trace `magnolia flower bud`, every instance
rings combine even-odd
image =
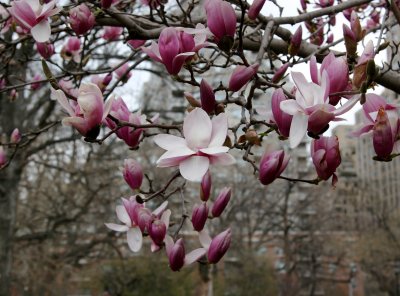
[[[287,100],[286,96],[281,88],[277,88],[274,92],[272,96],[271,103],[271,107],[272,111],[273,119],[276,124],[278,128],[278,130],[281,136],[288,138],[292,121],[293,116],[286,113],[281,110],[280,106],[281,102]]]
[[[44,59],[48,59],[54,54],[55,50],[54,45],[50,43],[47,42],[45,43],[36,42],[36,47],[38,52]]]
[[[95,23],[95,19],[94,15],[90,10],[87,5],[83,3],[71,9],[69,13],[70,17],[70,24],[73,31],[78,35],[82,35],[92,29]]]
[[[258,16],[260,12],[266,1],[267,0],[254,0],[249,9],[248,13],[248,17],[253,20],[255,20]]]
[[[290,64],[289,63],[285,63],[277,70],[272,78],[272,82],[275,83],[277,83],[282,79],[286,72]]]
[[[20,142],[21,140],[21,136],[20,132],[18,128],[15,128],[11,134],[10,138],[10,142],[14,144],[16,144]]]
[[[192,217],[191,219],[193,227],[196,231],[200,231],[203,230],[204,227],[208,217],[208,212],[209,210],[206,203],[202,203],[201,205],[195,205],[193,208]]]
[[[319,178],[323,180],[328,180],[335,172],[341,161],[338,138],[334,136],[330,137],[321,137],[318,139],[312,141],[311,146],[311,156]]]
[[[0,146],[0,168],[4,166],[7,162],[6,154],[2,146]]]
[[[283,150],[278,150],[280,151],[266,152],[261,159],[259,170],[259,180],[263,185],[267,185],[271,184],[274,180],[280,176],[287,166],[290,158],[289,156],[285,154]]]
[[[302,38],[302,28],[300,25],[291,38],[289,48],[288,50],[289,54],[293,56],[297,54],[301,46]]]
[[[212,216],[215,217],[219,217],[222,213],[226,207],[231,197],[231,188],[226,187],[224,188],[223,188],[215,201],[212,208]]]
[[[237,66],[233,72],[230,78],[229,85],[229,90],[236,92],[238,91],[252,79],[257,72],[259,65],[260,64],[254,64],[248,67],[244,66]]]
[[[166,235],[167,229],[165,223],[158,219],[153,220],[153,221],[148,228],[148,232],[151,238],[156,245],[162,245],[163,242]]]
[[[143,233],[146,229],[149,230],[149,227],[153,219],[153,217],[149,209],[143,207],[137,209],[137,222],[140,229]]]
[[[203,176],[200,189],[200,197],[202,201],[206,201],[209,199],[210,195],[212,182],[211,175],[209,171],[207,171],[207,173]]]
[[[185,249],[182,238],[176,241],[176,243],[172,247],[168,255],[169,260],[169,264],[172,271],[176,271],[180,270],[183,266],[184,265],[185,253]]]
[[[108,86],[111,81],[113,76],[112,73],[110,73],[106,75],[103,79],[102,83],[104,86]]]
[[[141,165],[139,163],[132,159],[127,159],[124,161],[124,165],[123,176],[127,184],[134,190],[139,189],[142,183],[143,179],[143,174]]]
[[[200,85],[200,93],[201,105],[202,109],[206,111],[209,114],[213,113],[216,105],[215,95],[212,88],[207,82],[204,78],[201,82]]]
[[[391,124],[387,115],[387,114],[382,106],[378,112],[376,120],[373,129],[373,144],[375,152],[380,159],[389,159],[391,154],[393,150],[394,144],[395,143],[394,138],[395,134],[392,133],[392,129]]]
[[[207,255],[209,263],[214,264],[219,262],[220,260],[225,254],[229,248],[231,240],[231,230],[227,229],[212,239]]]

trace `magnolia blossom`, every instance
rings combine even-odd
[[[275,179],[279,177],[286,168],[290,159],[290,156],[286,155],[282,149],[278,151],[267,151],[263,156],[260,162],[259,173],[259,178],[260,182],[264,185],[268,185],[272,183]]]
[[[281,88],[277,88],[272,95],[271,103],[272,117],[272,121],[277,125],[278,129],[280,135],[286,138],[290,137],[289,136],[290,129],[293,116],[286,113],[281,110],[280,105],[281,102],[287,100],[287,98]]]
[[[338,116],[343,114],[351,109],[357,102],[359,98],[355,96],[337,109],[332,105],[328,103],[330,86],[329,85],[329,78],[327,72],[324,70],[322,74],[320,85],[311,82],[307,82],[303,74],[298,72],[292,72],[292,77],[297,88],[296,95],[296,100],[285,100],[280,103],[281,110],[293,116],[289,136],[291,149],[297,147],[306,133],[307,133],[307,130],[314,135],[319,135],[325,131],[330,121],[335,121],[342,120],[336,116]]]
[[[55,1],[51,1],[42,5],[41,5],[39,0],[18,0],[14,1],[11,1],[11,6],[8,10],[18,24],[24,29],[29,31],[34,39],[38,42],[45,42],[49,40],[51,33],[51,28],[49,23],[48,18],[60,12],[61,8],[55,7]]]
[[[324,59],[319,70],[318,70],[316,58],[317,57],[313,56],[310,61],[310,68],[311,78],[313,82],[320,85],[322,73],[326,71],[329,81],[329,94],[345,91],[347,89],[349,81],[349,71],[347,63],[345,59],[341,57],[336,58],[334,54],[330,52]],[[336,106],[340,99],[340,96],[329,96],[329,103]]]
[[[337,177],[335,174],[336,168],[340,165],[341,161],[338,138],[334,136],[330,137],[321,137],[318,139],[312,141],[311,146],[311,156],[317,172],[319,178],[323,180],[328,180],[332,175],[332,185],[335,185],[337,181]]]
[[[230,78],[229,83],[229,90],[236,92],[243,88],[253,77],[254,77],[257,72],[259,67],[258,63],[252,65],[247,67],[245,66],[237,66],[234,70]]]
[[[81,51],[82,51],[81,47],[81,43],[78,37],[70,37],[64,45],[61,51],[61,55],[64,59],[68,61],[72,59],[75,63],[80,63],[81,59]]]
[[[48,59],[54,54],[55,50],[54,45],[48,42],[44,43],[42,43],[36,42],[36,47],[38,52],[44,59]]]
[[[179,271],[183,267],[191,264],[195,262],[205,255],[206,251],[204,248],[199,248],[192,251],[186,254],[185,247],[184,248],[183,238],[179,239],[174,243],[173,239],[168,234],[165,239],[166,252],[169,259],[169,264],[172,271]]]
[[[157,44],[153,41],[149,47],[142,47],[142,51],[149,55],[150,58],[165,65],[168,72],[172,75],[177,75],[180,71],[184,63],[194,55],[195,55],[197,51],[207,45],[206,41],[207,39],[207,32],[202,25],[198,25],[195,29],[188,30],[180,28],[168,27],[164,29],[161,33]]]
[[[117,27],[107,26],[105,27],[104,28],[104,32],[102,36],[102,38],[108,41],[113,41],[118,39],[121,35],[123,31],[123,28],[121,27]]]
[[[119,78],[125,82],[126,82],[129,80],[132,75],[132,73],[130,73],[130,67],[128,63],[124,63],[124,64],[117,68],[114,72],[116,75],[118,80]]]
[[[203,177],[201,182],[200,191],[200,197],[202,201],[206,201],[209,199],[211,192],[212,181],[210,172],[208,170],[207,172]]]
[[[96,138],[100,130],[100,126],[110,111],[113,100],[111,99],[104,104],[103,99],[103,95],[97,85],[90,83],[80,85],[77,100],[77,102],[68,100],[65,94],[62,90],[56,90],[52,89],[51,97],[57,100],[70,116],[63,119],[62,122],[65,125],[69,125],[75,128],[85,137],[92,138]]]
[[[254,0],[249,9],[248,14],[249,18],[253,20],[255,20],[258,16],[260,12],[266,1],[267,0]]]
[[[133,159],[125,159],[124,163],[123,176],[127,184],[134,190],[139,189],[142,183],[143,179],[143,173],[141,165],[136,161]]]
[[[142,246],[143,238],[142,231],[139,226],[140,212],[144,207],[144,204],[140,204],[136,202],[135,197],[132,196],[129,200],[124,198],[122,200],[123,205],[116,206],[116,213],[118,218],[124,225],[117,224],[113,223],[104,223],[110,229],[119,232],[127,232],[127,240],[129,248],[134,252],[138,252]],[[169,219],[171,211],[166,209],[168,202],[166,201],[150,214],[155,217],[160,217],[161,222],[162,220],[165,224],[169,224]]]
[[[187,180],[200,182],[211,164],[229,165],[234,163],[235,159],[228,153],[229,148],[223,145],[227,136],[228,122],[227,117],[223,112],[211,120],[206,112],[200,108],[196,108],[188,114],[183,123],[183,131],[185,139],[169,134],[163,134],[155,136],[154,140],[156,144],[167,151],[158,159],[157,163],[158,167],[170,167],[179,166],[181,175]]]
[[[207,250],[207,254],[208,262],[212,264],[215,264],[219,262],[225,254],[229,248],[231,241],[231,229],[229,228],[216,236],[212,239],[209,235],[207,231],[203,230],[204,231],[199,232],[199,239],[201,244],[203,248]]]
[[[93,13],[91,11],[88,6],[83,3],[71,9],[69,13],[70,17],[70,24],[73,31],[78,35],[82,35],[91,30],[93,27],[95,23],[95,17]]]
[[[211,212],[213,217],[219,217],[225,209],[229,202],[231,197],[231,188],[225,187],[221,190],[221,191],[213,204]]]

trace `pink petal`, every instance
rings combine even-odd
[[[225,146],[222,146],[218,147],[212,147],[201,149],[199,150],[203,153],[210,155],[218,154],[223,153],[225,153],[229,151],[229,148]]]
[[[186,142],[183,138],[168,134],[161,134],[157,135],[153,138],[155,143],[160,147],[166,150],[173,150],[179,147],[186,147]]]
[[[145,53],[151,58],[156,61],[161,63],[163,62],[161,58],[161,56],[159,51],[159,47],[153,40],[151,44],[149,47],[143,47],[141,48],[144,53]]]
[[[188,114],[184,121],[183,128],[185,138],[188,146],[193,149],[205,148],[209,146],[210,141],[212,132],[212,124],[210,119],[208,115],[205,111],[200,108],[196,108]]]
[[[310,58],[310,72],[312,81],[317,84],[319,83],[319,73],[317,65],[316,57],[315,56],[312,56],[311,60]]]
[[[186,266],[191,264],[195,262],[205,255],[206,254],[206,250],[203,248],[199,248],[192,251],[187,254],[186,255],[184,261],[184,265]]]
[[[236,162],[235,158],[231,155],[227,153],[221,153],[223,154],[212,155],[210,158],[210,163],[213,165],[231,165],[236,163]]]
[[[170,210],[165,210],[160,219],[166,226],[167,230],[168,230],[170,220],[171,212]]]
[[[75,114],[75,113],[70,104],[64,92],[60,90],[56,90],[52,88],[51,89],[51,99],[56,100],[58,101],[63,108],[67,111],[70,116],[74,116]]]
[[[297,101],[293,100],[283,100],[285,101],[281,101],[280,106],[281,111],[282,111],[290,115],[294,115],[300,113],[304,113],[304,109],[299,105]]]
[[[224,114],[226,113],[222,113],[212,119],[212,130],[211,139],[209,145],[208,144],[209,147],[222,146],[225,141],[227,135],[228,127],[228,121],[227,116]]]
[[[127,239],[129,248],[134,252],[138,252],[141,249],[143,240],[142,233],[139,228],[140,227],[133,227],[135,228],[130,228],[127,233]]]
[[[129,230],[129,227],[125,225],[123,225],[112,223],[105,223],[105,226],[114,231],[121,232],[125,232]]]
[[[179,165],[179,163],[191,155],[195,154],[195,152],[190,149],[186,147],[181,147],[174,150],[168,151],[166,152],[158,159],[157,164],[158,167],[168,167],[175,166]]]
[[[199,156],[193,156],[186,159],[180,163],[179,167],[181,175],[186,179],[190,181],[199,182],[201,182],[202,178],[207,171],[209,167],[209,160],[207,157]]]
[[[121,205],[117,205],[116,208],[116,213],[119,220],[123,223],[129,226],[131,226],[131,220],[126,210],[125,206]]]
[[[344,104],[333,112],[335,115],[336,116],[342,115],[343,114],[349,111],[355,105],[356,105],[359,100],[360,96],[354,96],[353,98],[349,100]]]
[[[51,33],[51,28],[49,22],[46,20],[42,20],[42,21],[33,27],[32,28],[30,32],[31,32],[32,36],[35,40],[35,41],[43,43],[49,40]]]
[[[305,135],[307,131],[308,123],[308,116],[305,115],[301,113],[298,113],[293,116],[289,137],[290,143],[290,148],[294,148],[298,146]]]

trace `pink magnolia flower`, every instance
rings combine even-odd
[[[165,65],[168,72],[172,75],[177,75],[186,61],[196,54],[197,51],[207,45],[206,41],[207,35],[201,25],[195,28],[197,29],[188,30],[184,30],[181,28],[168,27],[162,30],[157,44],[153,42],[149,47],[142,47],[142,51],[149,55],[150,58]],[[193,33],[195,37],[192,36]]]
[[[250,19],[255,20],[258,16],[260,12],[266,1],[267,0],[254,0],[250,7],[248,11],[248,15]]]
[[[209,209],[206,202],[203,203],[199,205],[197,204],[194,205],[191,219],[194,230],[199,231],[203,230],[204,227],[207,220],[208,216]]]
[[[229,165],[234,163],[235,159],[228,153],[229,148],[223,145],[227,136],[228,122],[227,117],[223,112],[211,120],[206,112],[200,108],[196,108],[188,114],[183,123],[183,131],[185,138],[181,138],[170,134],[163,134],[155,136],[154,140],[156,144],[167,151],[158,159],[157,163],[158,167],[170,167],[179,166],[181,174],[186,180],[200,182],[211,164]]]
[[[256,63],[248,67],[244,66],[237,66],[234,70],[230,78],[229,83],[229,90],[236,92],[238,91],[248,83],[254,76],[257,72],[260,65]]]
[[[287,100],[287,98],[281,88],[275,90],[272,96],[271,103],[272,116],[273,122],[277,125],[278,129],[280,135],[286,138],[290,137],[289,136],[290,129],[293,116],[286,113],[281,110],[280,105],[281,102]]]
[[[221,191],[213,204],[211,212],[213,217],[219,217],[225,209],[229,202],[231,197],[231,188],[227,187],[224,187]]]
[[[395,146],[395,142],[397,141],[397,137],[399,133],[400,123],[398,116],[397,118],[389,117],[384,107],[380,107],[375,122],[373,129],[373,146],[378,158],[384,160],[390,160],[390,156]]]
[[[132,196],[129,200],[124,198],[122,200],[123,205],[116,206],[116,213],[118,218],[124,225],[117,224],[113,223],[104,223],[110,229],[119,232],[127,232],[127,240],[129,248],[134,252],[138,252],[142,248],[143,238],[142,231],[139,227],[139,214],[140,210],[144,208],[144,205],[136,202],[135,197]],[[160,217],[161,220],[169,224],[169,219],[171,212],[170,210],[165,210],[168,204],[167,200],[151,213],[154,217]]]
[[[273,83],[277,83],[282,79],[285,74],[287,70],[290,65],[290,63],[285,63],[276,71],[271,80],[272,80]]]
[[[204,6],[206,11],[207,21],[207,25],[210,31],[212,32],[219,47],[225,51],[229,51],[233,44],[236,28],[236,15],[234,10],[231,4],[225,1],[219,0],[207,0]]]
[[[192,251],[186,254],[185,247],[184,248],[183,238],[179,239],[174,243],[173,239],[168,234],[165,239],[166,251],[169,260],[169,264],[172,271],[179,271],[183,267],[191,264],[195,262],[205,255],[206,251],[204,248],[199,248]]]
[[[54,54],[55,50],[54,45],[48,42],[44,43],[42,43],[36,42],[36,47],[38,52],[44,59],[48,59]]]
[[[295,148],[301,141],[307,131],[316,136],[322,133],[327,129],[329,122],[335,120],[335,121],[342,120],[336,116],[338,116],[343,114],[351,109],[358,101],[359,97],[355,96],[337,109],[332,105],[328,103],[329,97],[329,78],[326,70],[324,70],[321,78],[320,85],[311,82],[307,82],[303,74],[298,72],[292,72],[292,77],[297,88],[295,100],[286,100],[281,102],[280,105],[282,111],[293,116],[289,136],[290,144],[291,148]]]
[[[72,126],[75,128],[85,137],[90,138],[96,138],[100,130],[100,127],[103,121],[107,116],[110,111],[113,100],[111,97],[104,105],[103,96],[97,85],[90,83],[80,85],[77,100],[77,102],[68,100],[65,94],[62,90],[56,90],[52,89],[51,97],[57,100],[63,108],[67,111],[70,116],[63,119],[62,124]]]
[[[229,227],[228,229],[215,236],[212,240],[207,231],[202,230],[199,234],[199,239],[201,244],[203,248],[207,250],[207,254],[208,262],[212,264],[215,264],[219,262],[225,254],[229,248],[231,241],[231,230]]]
[[[293,56],[297,54],[300,49],[302,41],[302,26],[299,26],[295,32],[292,36],[290,40],[289,48],[288,50],[289,54]]]
[[[108,41],[113,41],[118,39],[121,35],[123,31],[123,28],[121,27],[115,27],[107,26],[105,27],[104,28],[104,32],[102,36],[102,38]]]
[[[335,185],[337,181],[337,177],[335,174],[337,167],[340,165],[341,161],[338,138],[334,136],[330,137],[321,137],[318,139],[314,139],[311,144],[311,156],[319,178],[323,180],[328,180],[332,175],[332,185]]]
[[[286,156],[283,150],[273,151],[272,152],[268,151],[264,154],[260,162],[259,173],[259,178],[260,182],[264,185],[268,185],[272,183],[275,179],[279,177],[286,168],[291,157],[287,155]]]
[[[213,113],[215,109],[216,103],[215,95],[213,90],[212,88],[205,79],[202,79],[201,83],[200,84],[200,95],[201,105],[202,109],[206,111],[209,114]]]
[[[21,140],[22,137],[20,132],[18,128],[15,128],[12,132],[10,138],[10,142],[14,144],[18,144]]]
[[[81,47],[81,43],[78,37],[70,37],[64,45],[61,51],[61,56],[67,61],[68,61],[72,59],[75,63],[80,63],[81,59],[81,51],[82,51]]]
[[[70,24],[73,31],[78,35],[82,35],[89,31],[94,27],[95,23],[95,17],[94,15],[86,4],[83,3],[71,9],[69,13],[70,17]]]
[[[310,61],[310,68],[311,78],[313,82],[320,85],[321,83],[321,77],[323,72],[326,71],[329,81],[329,94],[345,91],[347,88],[349,81],[349,71],[347,63],[345,59],[341,57],[336,58],[334,54],[330,53],[325,57],[323,61],[320,69],[318,71],[317,61],[315,56],[312,57]],[[329,96],[329,104],[336,106],[340,99],[340,96]]]
[[[127,184],[134,190],[139,189],[142,183],[143,179],[143,173],[141,165],[136,161],[133,159],[125,159],[124,163],[123,176]]]
[[[201,182],[200,191],[200,197],[202,201],[208,201],[209,197],[210,197],[212,182],[211,175],[209,171],[207,171],[207,172],[203,177]]]
[[[75,98],[79,97],[78,96],[79,91],[75,87],[72,81],[65,78],[60,80],[59,80],[58,84],[61,90],[66,93],[66,94]]]
[[[119,98],[113,101],[110,113],[111,115],[119,120],[139,125],[146,124],[146,116],[141,114],[141,112],[131,113],[122,98]],[[126,126],[121,128],[116,131],[116,135],[126,143],[130,147],[134,148],[138,146],[143,130],[142,128],[137,128]],[[110,118],[106,118],[106,123],[109,128],[112,129],[116,128],[116,123]],[[154,121],[156,117],[151,118],[151,122],[155,122]]]
[[[17,0],[11,2],[11,6],[8,10],[18,24],[24,29],[29,31],[34,39],[38,42],[45,42],[49,40],[51,33],[51,28],[49,23],[48,18],[60,12],[61,8],[55,7],[55,1],[51,1],[42,5],[40,4],[39,0]]]

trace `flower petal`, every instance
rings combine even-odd
[[[207,250],[208,250],[211,243],[212,239],[209,234],[207,230],[203,230],[199,232],[199,240],[201,245]]]
[[[294,115],[300,113],[304,113],[304,111],[302,107],[294,100],[283,100],[285,101],[281,101],[280,106],[281,111],[282,111],[290,115]]]
[[[51,28],[49,22],[46,20],[42,20],[41,22],[34,26],[31,30],[32,37],[36,40],[35,41],[43,43],[49,40],[51,33]]]
[[[217,147],[212,147],[200,149],[201,152],[206,154],[211,155],[223,153],[227,153],[225,152],[229,151],[229,148],[225,146],[221,146]]]
[[[184,261],[184,266],[189,265],[195,262],[205,255],[206,254],[206,250],[203,248],[199,248],[192,251],[187,254],[186,255]]]
[[[140,227],[133,227],[135,228],[130,228],[127,233],[127,239],[129,247],[133,252],[137,252],[141,249],[143,240],[142,233],[139,228]]]
[[[207,113],[203,109],[199,108],[196,108],[188,114],[184,121],[183,128],[185,138],[188,146],[193,149],[204,148],[208,147],[210,142],[212,131],[212,124],[210,119]]]
[[[222,154],[211,155],[210,159],[210,163],[213,165],[231,165],[236,163],[236,160],[231,154],[227,153],[220,153]]]
[[[209,145],[208,144],[209,147],[222,146],[225,141],[227,135],[228,125],[228,121],[227,116],[224,114],[226,113],[222,113],[212,119],[212,130],[211,139]]]
[[[155,143],[162,148],[166,150],[173,150],[177,148],[178,147],[186,147],[186,142],[183,138],[168,134],[160,134],[158,135],[157,135],[153,138]]]
[[[207,157],[199,156],[193,156],[186,159],[180,163],[179,167],[181,175],[186,179],[190,181],[199,182],[203,179],[202,178],[207,171],[209,167],[209,160]]]
[[[290,141],[290,147],[293,148],[297,147],[300,143],[307,131],[308,123],[308,116],[301,113],[298,113],[293,116],[292,124],[291,125],[289,137]]]
[[[116,213],[119,220],[123,223],[129,226],[131,226],[131,220],[125,207],[126,206],[121,205],[117,205],[116,208]]]
[[[185,160],[188,157],[196,153],[190,149],[186,147],[181,147],[181,148],[173,150],[168,151],[166,152],[158,159],[157,164],[158,167],[170,167],[179,165],[181,161]]]
[[[168,205],[168,201],[164,201],[161,205],[154,210],[153,213],[156,216],[158,216],[163,213]]]
[[[112,223],[105,223],[105,226],[110,229],[114,231],[121,232],[125,232],[129,230],[129,227],[125,225],[123,225]]]

